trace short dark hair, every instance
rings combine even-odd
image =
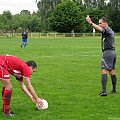
[[[107,22],[108,24],[108,20],[107,17],[101,17],[100,19],[104,21],[102,22]]]
[[[37,68],[37,66],[36,62],[32,61],[27,61],[29,62],[26,62],[29,67],[32,66],[33,68]]]

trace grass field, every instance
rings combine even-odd
[[[90,37],[85,38],[81,38],[77,38],[73,39],[69,38],[45,39],[41,39],[29,38],[28,45],[26,48],[20,48],[21,38],[0,38],[0,54],[10,54],[15,55],[26,61],[33,60],[37,62],[38,66],[37,72],[31,76],[31,81],[39,97],[41,97],[47,100],[49,104],[49,108],[47,110],[37,111],[35,109],[35,105],[30,100],[21,90],[18,83],[15,78],[11,76],[12,82],[14,87],[12,97],[11,108],[15,115],[14,117],[3,117],[1,111],[0,116],[0,120],[43,120],[120,120],[120,74],[120,39],[118,36],[116,39],[117,62],[116,69],[116,73],[118,77],[117,88],[117,95],[110,94],[111,88],[111,81],[109,76],[108,79],[107,87],[108,97],[99,97],[98,95],[101,90],[101,73],[100,68],[101,50],[100,46],[101,46],[99,37],[94,38]],[[2,106],[0,103],[0,109]],[[0,88],[2,86],[0,83]]]

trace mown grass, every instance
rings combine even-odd
[[[116,73],[118,77],[117,88],[117,94],[115,95],[110,94],[111,88],[111,81],[109,76],[108,81],[107,87],[108,97],[98,97],[98,94],[101,90],[101,81],[100,61],[101,57],[100,38],[98,37],[92,38],[94,37],[88,37],[84,38],[64,38],[50,39],[52,38],[45,39],[29,38],[28,45],[26,48],[20,48],[21,38],[0,38],[0,54],[10,54],[15,55],[19,57],[25,61],[32,60],[36,61],[38,65],[37,72],[31,76],[31,81],[39,97],[41,97],[47,100],[49,104],[49,108],[46,110],[36,111],[35,106],[25,94],[21,90],[18,83],[12,75],[11,78],[14,87],[12,97],[11,108],[14,113],[15,111],[15,117],[3,117],[1,111],[0,120],[28,120],[26,119],[33,120],[116,120],[120,119],[120,83],[119,79],[120,63],[120,39],[118,36],[116,39],[117,62],[116,67]],[[0,105],[1,109],[3,107]],[[0,83],[0,87],[2,86]]]

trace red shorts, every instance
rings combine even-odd
[[[8,71],[8,67],[5,59],[4,58],[0,58],[0,79],[5,80],[10,80],[10,76]]]

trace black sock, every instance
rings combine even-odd
[[[107,80],[107,74],[102,74],[102,92],[106,92],[106,88]]]
[[[113,91],[116,91],[116,84],[117,80],[116,75],[112,75],[111,78],[112,81]]]
[[[24,44],[23,42],[21,45],[21,48]]]

